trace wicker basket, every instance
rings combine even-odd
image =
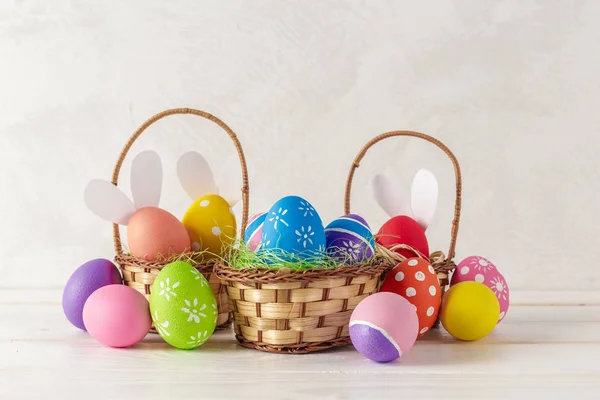
[[[246,226],[248,215],[248,176],[245,158],[241,145],[236,135],[224,122],[212,115],[202,111],[188,108],[166,110],[150,118],[137,129],[125,145],[114,168],[112,179],[113,185],[118,185],[119,174],[124,160],[133,144],[148,127],[161,119],[174,114],[190,114],[202,117],[215,123],[227,133],[234,143],[240,160],[243,181],[242,194],[243,207],[242,226]],[[151,287],[156,277],[167,262],[150,262],[130,255],[123,250],[120,235],[119,225],[113,223],[113,229],[115,256],[115,261],[122,271],[125,284],[144,294],[148,299],[151,292]],[[222,329],[230,327],[233,316],[228,306],[227,293],[221,282],[213,273],[214,262],[209,262],[205,264],[195,263],[194,267],[208,280],[217,300],[218,311],[217,328]],[[153,326],[151,332],[156,332]]]
[[[363,147],[354,160],[349,173],[347,180],[345,196],[345,213],[350,214],[350,203],[352,184],[353,178],[356,170],[369,149],[377,143],[387,138],[399,136],[420,138],[429,142],[440,148],[450,159],[453,165],[455,173],[456,184],[455,208],[451,231],[451,237],[449,249],[447,256],[439,250],[428,255],[424,255],[430,262],[437,274],[441,289],[442,294],[446,291],[449,284],[449,275],[457,267],[453,261],[460,219],[461,203],[462,180],[459,163],[454,155],[442,142],[432,137],[422,133],[411,131],[392,131],[380,135],[372,139]],[[397,263],[404,261],[406,258],[393,250],[397,248],[409,248],[408,246],[402,245],[395,246],[394,248],[388,249],[378,245],[377,250],[379,255],[390,262]],[[415,249],[411,249],[417,253]]]
[[[264,268],[234,269],[220,262],[216,265],[214,271],[226,287],[230,306],[234,314],[234,328],[237,341],[245,347],[276,353],[307,353],[350,344],[349,323],[352,311],[365,297],[378,291],[383,273],[391,269],[392,265],[382,260],[369,264],[342,266],[335,269],[314,269],[299,271],[262,269]]]

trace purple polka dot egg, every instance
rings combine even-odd
[[[375,255],[375,245],[374,236],[366,220],[360,216],[355,214],[348,214],[333,220],[330,224],[325,227],[326,245],[327,255],[341,263],[354,264],[367,261]]]
[[[495,293],[500,305],[500,314],[498,323],[504,319],[509,308],[510,300],[510,295],[508,286],[504,277],[493,263],[484,257],[478,256],[470,256],[460,262],[453,273],[451,281],[451,286],[462,282],[469,281],[473,281],[481,283],[489,287]]]

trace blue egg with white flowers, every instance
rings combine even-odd
[[[286,196],[274,203],[265,216],[262,231],[261,247],[260,252],[269,253],[284,261],[313,261],[318,262],[325,255],[326,242],[324,226],[318,213],[310,202],[298,196]]]

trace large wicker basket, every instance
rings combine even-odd
[[[202,117],[215,123],[225,131],[233,141],[239,157],[242,171],[243,185],[241,189],[243,205],[242,227],[246,225],[248,216],[248,176],[245,156],[241,145],[236,135],[226,124],[216,117],[203,111],[185,108],[167,110],[155,115],[142,124],[134,133],[126,143],[115,165],[112,178],[112,183],[117,186],[121,167],[132,145],[147,128],[161,119],[174,114],[190,114]],[[122,272],[125,284],[135,289],[149,298],[151,287],[156,277],[167,262],[150,262],[133,256],[125,251],[122,246],[119,226],[113,223],[113,229],[115,256],[115,261]],[[197,263],[193,266],[208,280],[217,300],[218,311],[217,328],[222,329],[230,327],[233,316],[228,306],[227,293],[221,282],[213,273],[214,262],[203,263]],[[155,332],[154,326],[150,332]]]
[[[441,251],[436,251],[428,255],[419,255],[429,260],[437,274],[441,289],[442,294],[446,291],[449,284],[449,277],[451,273],[456,267],[453,259],[455,255],[455,250],[460,218],[461,206],[462,176],[461,175],[460,166],[456,158],[449,148],[440,141],[428,135],[422,133],[411,131],[392,131],[376,136],[363,147],[355,158],[351,167],[347,180],[345,195],[345,214],[351,213],[350,206],[351,194],[353,178],[356,170],[369,149],[377,143],[385,139],[398,136],[419,138],[427,141],[439,147],[450,159],[454,167],[456,188],[454,214],[451,231],[451,240],[447,256]],[[388,249],[378,245],[377,250],[379,255],[390,262],[397,263],[404,261],[405,257],[395,251],[398,248],[408,248],[408,246],[401,244]],[[415,249],[411,249],[417,253]]]

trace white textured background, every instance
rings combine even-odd
[[[281,196],[296,193],[313,202],[326,223],[342,213],[345,177],[356,153],[369,138],[388,130],[409,129],[428,133],[444,141],[458,156],[464,175],[464,198],[457,259],[474,254],[490,257],[504,273],[512,290],[600,290],[596,263],[600,254],[599,214],[600,86],[600,2],[596,1],[313,1],[45,1],[1,1],[0,10],[0,286],[62,286],[76,266],[94,257],[112,257],[111,226],[85,209],[82,193],[90,178],[110,178],[113,163],[126,139],[142,122],[157,112],[174,107],[196,107],[215,114],[239,133],[252,171],[250,211],[262,211]],[[398,137],[373,148],[357,172],[352,211],[364,214],[376,230],[386,219],[364,187],[374,172],[384,170],[399,174],[407,186],[416,168],[432,168],[440,181],[440,207],[429,233],[432,248],[446,251],[453,205],[453,176],[450,161],[432,145]],[[206,120],[190,116],[168,118],[150,129],[132,150],[157,149],[164,160],[166,179],[162,206],[180,217],[189,203],[175,176],[175,161],[186,149],[202,150],[217,171],[235,150],[225,134]],[[128,193],[128,162],[122,182]]]

